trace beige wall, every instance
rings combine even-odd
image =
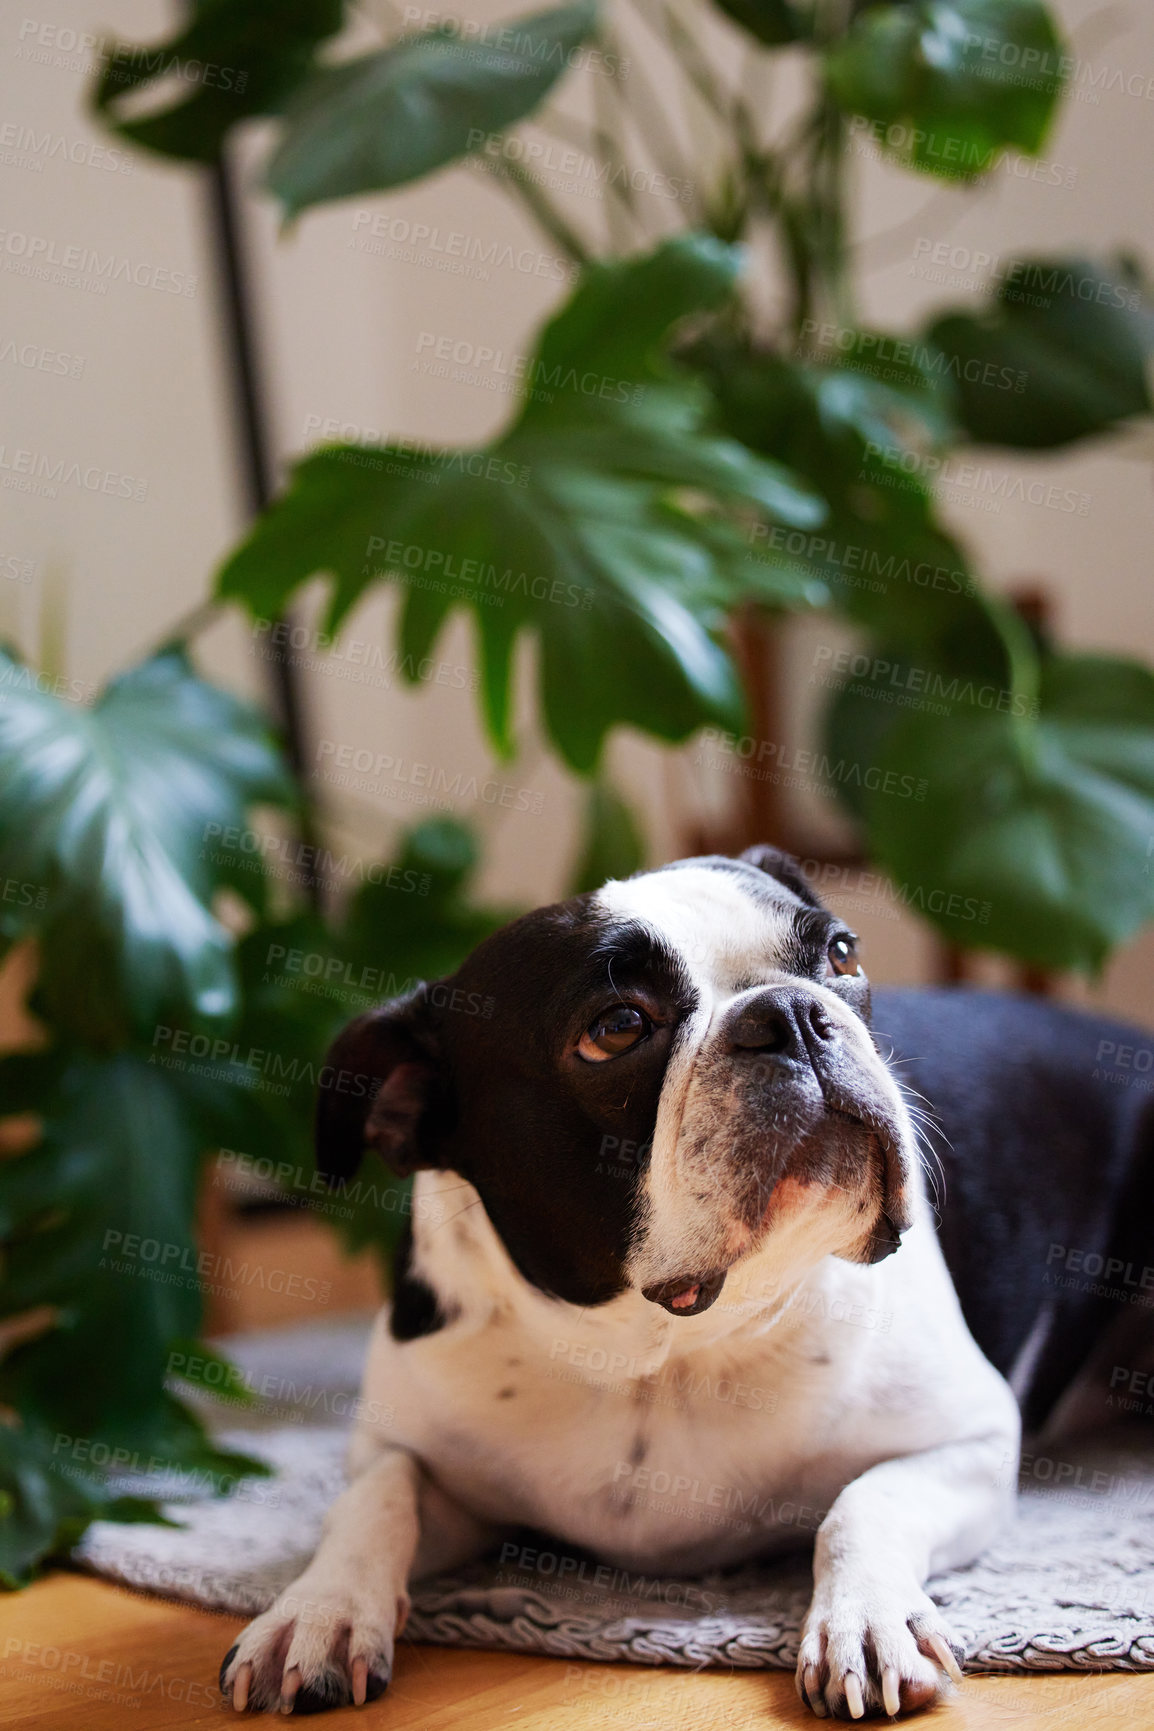
[[[147,648],[208,592],[214,566],[241,530],[241,490],[231,431],[197,175],[136,154],[77,161],[108,141],[85,114],[85,53],[74,37],[103,28],[136,39],[163,34],[172,9],[138,0],[55,0],[51,8],[20,0],[0,26],[5,234],[0,247],[4,401],[0,630],[81,682],[97,682]],[[335,420],[347,436],[404,434],[444,443],[484,439],[500,426],[512,407],[491,373],[478,383],[454,382],[420,371],[423,332],[519,353],[560,290],[548,275],[555,248],[533,232],[509,198],[474,168],[462,168],[389,198],[355,199],[310,215],[279,239],[272,206],[249,193],[246,230],[257,275],[270,406],[279,456],[301,452]],[[1046,184],[1001,169],[979,193],[956,192],[859,157],[862,300],[873,322],[899,327],[938,303],[975,298],[965,283],[944,286],[916,273],[921,237],[988,254],[1141,245],[1151,236],[1154,103],[1082,81],[1046,150]],[[962,492],[946,512],[994,583],[1044,578],[1067,641],[1154,657],[1154,603],[1145,565],[1154,521],[1143,434],[1101,442],[1055,460],[988,458],[999,471],[1042,472],[1089,498],[1084,516],[1027,504],[984,514]],[[312,736],[485,778],[493,770],[469,691],[432,683],[417,693],[352,684],[321,657],[306,677]],[[486,836],[485,889],[508,900],[544,899],[559,891],[576,838],[574,785],[533,738],[530,655],[520,666],[523,757],[497,776],[544,796],[541,816],[462,805]],[[515,243],[524,265],[474,281],[365,251],[358,244],[380,214]],[[613,746],[613,769],[644,810],[654,858],[666,856],[695,801],[721,798],[687,759],[632,738]],[[1104,11],[1078,0],[1058,4],[1086,74],[1154,77],[1154,13],[1136,1]],[[361,797],[320,783],[323,807],[340,839],[376,856],[421,809],[399,797]],[[851,908],[882,977],[917,978],[931,965],[926,933],[868,900]],[[114,255],[155,286],[113,280],[105,293],[22,274],[32,236],[61,252],[72,245]],[[235,618],[214,627],[203,642],[205,668],[241,688],[263,692],[268,675],[252,633]],[[1115,1008],[1154,1021],[1154,940],[1142,939],[1115,961],[1101,995]],[[112,493],[66,484],[51,498],[13,487],[15,452],[29,450],[79,467]],[[826,621],[797,626],[791,709],[801,738],[814,693],[806,682],[815,642],[832,640]],[[389,647],[392,598],[378,593],[358,609],[347,634]],[[469,682],[476,664],[468,629],[458,621],[439,646],[447,680]],[[692,109],[683,136],[699,177],[709,177],[707,130]],[[674,226],[678,210],[667,198],[644,197],[645,218],[654,236]],[[566,212],[592,235],[606,219],[599,201],[569,197]],[[661,62],[636,38],[629,46],[660,89]],[[256,128],[243,153],[251,186],[264,142]],[[30,155],[23,127],[53,141],[48,156]],[[362,43],[375,40],[371,10],[356,26]],[[790,101],[788,67],[772,102]]]

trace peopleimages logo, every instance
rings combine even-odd
[[[876,547],[839,542],[831,538],[758,522],[750,528],[747,558],[785,565],[790,559],[798,562],[794,568],[823,581],[846,581],[852,584],[859,573],[864,586],[876,593],[887,593],[895,582],[944,593],[972,594],[976,585],[965,570],[933,565],[926,561],[915,562],[891,552],[883,556]]]
[[[4,268],[38,276],[54,270],[73,276],[77,280],[91,280],[103,293],[109,282],[127,282],[136,286],[189,297],[196,295],[197,274],[114,254],[102,254],[95,248],[79,244],[62,243],[53,238],[20,231],[0,230],[0,252],[5,258]]]
[[[0,158],[6,165],[41,170],[46,161],[61,161],[78,166],[91,167],[105,172],[134,173],[136,166],[135,160],[127,151],[95,141],[67,137],[50,131],[37,132],[33,126],[12,122],[0,124]]]
[[[527,354],[506,354],[501,349],[430,332],[420,332],[416,344],[418,356],[427,351],[439,361],[482,370],[487,369],[534,387],[542,387],[554,394],[559,391],[621,403],[637,403],[643,399],[647,387],[634,381],[564,366],[559,362],[552,365]]]
[[[1064,264],[1034,261],[992,253],[922,236],[914,244],[913,257],[915,261],[924,260],[931,265],[977,276],[1002,285],[1003,298],[1007,300],[1030,300],[1032,304],[1049,304],[1049,299],[1057,295],[1122,310],[1138,310],[1141,299],[1139,290],[1128,282],[1114,282],[1088,269],[1075,270]],[[1031,300],[1032,295],[1041,298],[1036,302]]]
[[[64,352],[33,342],[19,342],[11,338],[0,339],[0,363],[8,363],[24,369],[45,372],[55,376],[82,378],[86,364],[86,357]]]
[[[331,1282],[282,1268],[271,1267],[260,1261],[235,1261],[228,1252],[212,1252],[176,1242],[165,1242],[155,1237],[108,1228],[103,1237],[99,1267],[117,1275],[138,1276],[159,1284],[201,1291],[205,1295],[233,1295],[248,1287],[326,1305],[330,1299]]]
[[[563,283],[575,283],[581,267],[568,258],[458,230],[443,230],[438,226],[362,209],[353,217],[351,246],[359,251],[404,262],[433,267],[447,273],[488,280],[490,270],[507,269],[515,273]]]
[[[321,881],[381,885],[404,893],[429,894],[431,874],[379,861],[369,861],[346,854],[336,856],[328,849],[289,837],[209,821],[203,828],[201,858],[216,864],[233,863],[241,869],[268,870],[290,882],[308,882],[310,873]]]
[[[154,1031],[150,1061],[172,1068],[190,1068],[194,1065],[219,1067],[219,1078],[252,1087],[260,1077],[281,1083],[286,1095],[290,1087],[318,1088],[371,1100],[381,1082],[379,1077],[287,1055],[270,1048],[246,1047],[223,1036],[211,1036],[158,1024]],[[213,1076],[214,1069],[203,1069],[202,1073]]]
[[[478,801],[539,816],[544,809],[545,793],[492,778],[481,780],[475,775],[425,761],[416,761],[330,740],[319,741],[315,775],[336,786],[387,797],[398,797],[422,805],[437,804],[449,811],[453,799]]]
[[[576,149],[546,141],[474,128],[468,133],[468,150],[482,154],[500,164],[516,163],[523,175],[553,188],[599,198],[607,185],[625,193],[644,194],[688,204],[694,196],[694,183],[687,178],[669,175],[657,170],[632,167],[620,159],[596,157]],[[476,153],[469,160],[483,167]]]
[[[808,356],[814,347],[819,351],[836,351],[843,355],[857,357],[857,370],[878,378],[892,377],[894,368],[915,367],[932,382],[945,378],[1020,393],[1025,389],[1028,375],[1025,371],[972,357],[964,360],[917,338],[907,339],[810,318],[803,321],[798,348],[799,359]]]
[[[973,503],[998,512],[1004,503],[1020,503],[1082,516],[1088,515],[1092,497],[1085,492],[1025,477],[939,453],[915,451],[896,444],[882,444],[866,441],[864,466],[859,472],[859,479],[873,483],[879,482],[913,491],[932,485],[940,496],[957,503]],[[878,465],[888,473],[878,474]]]
[[[139,47],[63,25],[25,17],[19,25],[17,59],[91,73],[101,70],[113,81],[133,86],[143,79],[167,79],[236,94],[246,91],[249,71],[191,57],[184,59],[165,46]]]
[[[90,493],[142,502],[147,499],[149,483],[144,479],[27,448],[13,448],[0,443],[0,477],[5,488],[35,493],[54,499],[61,487],[73,487]]]
[[[879,694],[909,695],[939,700],[945,706],[938,712],[947,714],[955,705],[1023,716],[1036,716],[1039,712],[1038,700],[1032,696],[988,683],[978,684],[955,675],[948,679],[939,671],[841,649],[835,650],[832,645],[817,645],[812,666],[829,670],[819,681],[835,689],[853,688],[856,692],[872,692],[880,689]]]
[[[461,51],[477,53],[481,62],[500,70],[508,70],[508,56],[514,56],[522,63],[518,70],[523,72],[534,66],[551,68],[558,73],[566,69],[587,68],[613,78],[621,78],[627,74],[629,62],[616,53],[581,43],[569,47],[503,24],[483,24],[460,14],[407,5],[402,13],[405,30],[415,26],[424,31],[435,31],[454,40]],[[486,59],[477,52],[485,49],[498,51],[501,57]]]
[[[694,759],[695,764],[709,763],[730,773],[738,773],[784,785],[806,787],[819,792],[834,785],[862,787],[870,791],[924,802],[928,780],[844,758],[833,758],[827,752],[793,747],[787,743],[736,735],[711,726],[701,732],[702,744],[712,746],[715,753],[711,760],[701,753]],[[768,767],[759,767],[768,760]]]
[[[500,598],[515,596],[573,608],[590,609],[593,603],[593,591],[574,583],[515,571],[510,566],[503,571],[476,558],[459,556],[454,552],[372,536],[367,545],[366,560],[373,568],[406,574],[420,572],[498,592]]]

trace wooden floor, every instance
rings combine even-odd
[[[217,1668],[243,1621],[127,1592],[106,1583],[61,1572],[0,1603],[0,1726],[29,1731],[146,1731],[170,1727],[220,1727],[237,1721],[216,1692]],[[315,1716],[317,1720],[382,1731],[602,1731],[767,1731],[817,1724],[797,1703],[790,1676],[777,1672],[696,1673],[451,1650],[400,1643],[393,1685],[383,1699],[362,1709]],[[915,1720],[931,1731],[1095,1731],[1149,1731],[1154,1725],[1154,1676],[1080,1676],[1064,1673],[1051,1677],[970,1677],[953,1702]]]
[[[4,1731],[148,1731],[164,1727],[218,1727],[237,1722],[216,1689],[219,1664],[244,1621],[141,1595],[71,1572],[56,1572],[19,1595],[0,1595],[0,1728]],[[791,1676],[776,1672],[686,1672],[441,1649],[400,1643],[392,1688],[377,1704],[316,1719],[378,1731],[602,1731],[768,1731],[817,1724],[795,1698]],[[970,1677],[952,1703],[910,1722],[945,1731],[1154,1731],[1154,1676],[1058,1674],[1052,1677]],[[304,1218],[241,1223],[225,1218],[212,1224],[216,1247],[276,1259],[277,1267],[300,1268],[329,1282],[329,1312],[370,1307],[380,1299],[375,1272],[366,1258],[342,1263],[327,1230]],[[247,1293],[234,1309],[213,1319],[221,1331],[286,1322],[300,1307]]]

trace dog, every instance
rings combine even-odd
[[[731,1486],[773,1509],[814,1509],[813,1591],[797,1658],[797,1691],[816,1716],[895,1715],[927,1705],[961,1679],[961,1652],[923,1584],[931,1573],[972,1561],[1012,1514],[1022,1413],[1034,1428],[1054,1409],[1112,1313],[1106,1287],[1053,1270],[1054,1246],[1138,1267],[1154,1189],[1150,1097],[1095,1076],[1095,1055],[1119,1028],[1042,1002],[955,989],[876,992],[873,1003],[853,933],[821,903],[790,858],[763,846],[740,856],[686,859],[528,914],[484,941],[453,976],[358,1017],[335,1041],[317,1114],[317,1165],[333,1183],[351,1176],[367,1146],[415,1182],[411,1228],[399,1254],[393,1298],[374,1326],[343,1491],[306,1572],[246,1628],[221,1667],[221,1689],[236,1709],[316,1710],[376,1698],[387,1686],[412,1580],[464,1564],[519,1528],[546,1532],[610,1565],[671,1575],[702,1573],[781,1553],[807,1540],[788,1518],[703,1524],[695,1507],[639,1493],[646,1480]],[[724,1386],[759,1398],[656,1399],[656,1390]],[[611,1364],[609,1382],[573,1365]]]

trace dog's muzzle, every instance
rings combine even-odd
[[[643,1296],[675,1316],[696,1316],[710,1307],[721,1293],[729,1266],[773,1228],[774,1200],[785,1180],[838,1192],[858,1191],[873,1198],[874,1209],[862,1219],[862,1234],[838,1254],[859,1262],[876,1262],[895,1251],[910,1220],[905,1185],[910,1132],[896,1091],[864,1028],[851,1021],[852,1014],[810,984],[798,981],[751,989],[729,1007],[699,1055],[702,1111],[711,1139],[725,1153],[714,1174],[718,1203],[741,1232],[744,1247],[727,1257],[720,1219],[705,1234],[714,1241],[711,1267],[682,1266],[674,1276],[642,1286]],[[687,1113],[690,1171],[696,1174],[697,1203],[709,1203],[701,1192],[700,1133]]]

